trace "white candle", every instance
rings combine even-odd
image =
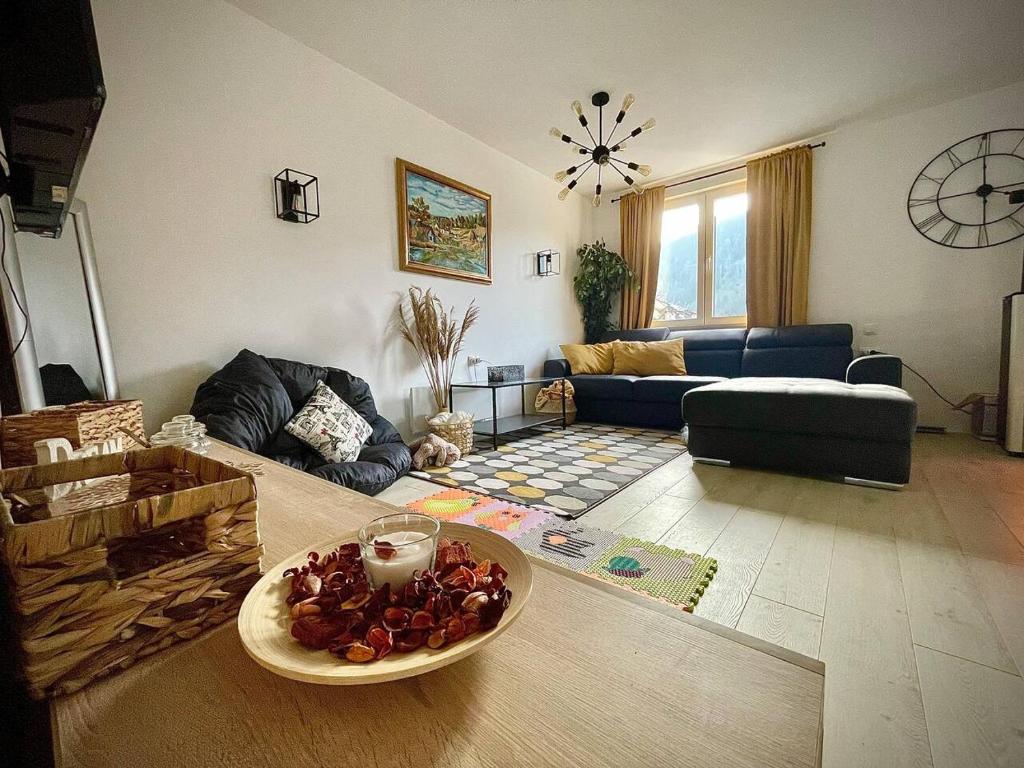
[[[431,567],[434,554],[435,541],[433,537],[427,536],[420,532],[396,531],[380,535],[374,537],[372,545],[363,547],[362,556],[364,568],[372,586],[377,589],[387,583],[393,591],[404,587],[413,577],[416,571],[425,571]]]

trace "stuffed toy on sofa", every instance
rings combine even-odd
[[[457,461],[461,458],[461,452],[458,447],[435,434],[431,433],[411,444],[410,449],[413,453],[412,462],[414,467],[418,470],[429,464],[440,467],[450,465]]]

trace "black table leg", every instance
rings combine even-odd
[[[562,428],[564,431],[567,427],[566,400],[566,390],[567,380],[562,379],[563,386],[561,402],[562,408]]]
[[[497,451],[498,443],[497,411],[496,396],[497,388],[491,387],[492,397],[492,444],[493,450]]]

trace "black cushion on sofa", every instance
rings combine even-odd
[[[358,460],[353,462],[337,463],[326,463],[314,468],[307,470],[310,474],[323,478],[340,485],[358,490],[366,495],[374,495],[382,491],[395,482],[396,478],[394,471],[388,466],[373,462]]]
[[[743,328],[728,329],[707,329],[674,331],[669,333],[668,339],[682,338],[684,342],[684,351],[689,352],[716,350],[743,350],[747,335],[747,329]]]
[[[745,377],[798,377],[827,379],[843,381],[852,356],[850,348],[828,347],[813,348],[746,349],[743,353],[741,367],[741,375]]]
[[[570,380],[575,390],[575,397],[579,399],[626,400],[633,400],[633,384],[640,377],[628,375],[593,374],[572,376]]]
[[[833,379],[839,381],[845,381],[846,370],[852,360],[852,327],[847,324],[819,324],[821,325],[793,326],[777,328],[751,328],[747,334],[746,347],[742,356],[741,375],[745,377],[797,377]]]
[[[760,327],[751,328],[747,334],[745,346],[749,349],[792,347],[852,346],[853,337],[852,326],[848,324],[816,324],[812,325],[787,326],[774,328]]]
[[[669,336],[669,328],[650,328],[646,329],[616,330],[605,332],[600,339],[601,344],[616,340],[627,341],[663,341]]]
[[[916,426],[916,403],[904,390],[891,386],[867,384],[854,385],[822,379],[772,378],[742,378],[715,383],[687,392],[683,399],[683,419],[691,425],[753,431],[821,435],[910,444]]]
[[[286,389],[265,358],[245,349],[220,370],[209,377],[197,390],[191,412],[199,420],[205,424],[210,435],[252,452],[262,453],[266,443],[292,416],[295,409]]]
[[[668,339],[682,338],[684,343],[684,355],[687,375],[707,376],[731,378],[740,376],[740,369],[747,332],[745,328],[730,329],[689,330],[670,332]]]
[[[717,382],[723,381],[723,377],[703,376],[681,376],[663,375],[661,376],[650,376],[637,379],[633,385],[633,399],[637,401],[668,403],[677,407],[685,393],[697,387]]]
[[[368,385],[361,379],[343,370],[260,356],[248,350],[242,350],[234,359],[198,387],[190,413],[206,425],[210,436],[365,493],[375,495],[408,471],[411,465],[411,454],[395,427],[378,413]],[[322,380],[369,423],[373,430],[356,462],[329,464],[315,451],[282,429],[311,396],[318,380]]]

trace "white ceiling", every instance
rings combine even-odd
[[[637,99],[627,118],[630,128],[653,115],[658,128],[636,139],[625,158],[654,166],[653,179],[717,163],[816,135],[855,119],[899,112],[1024,80],[1024,0],[408,0],[228,0],[240,8],[471,135],[548,175],[573,161],[568,149],[546,133],[554,125],[576,137],[583,132],[568,107],[571,100],[581,99],[590,114],[589,94],[600,89],[611,92],[611,120],[625,92],[633,92]]]

